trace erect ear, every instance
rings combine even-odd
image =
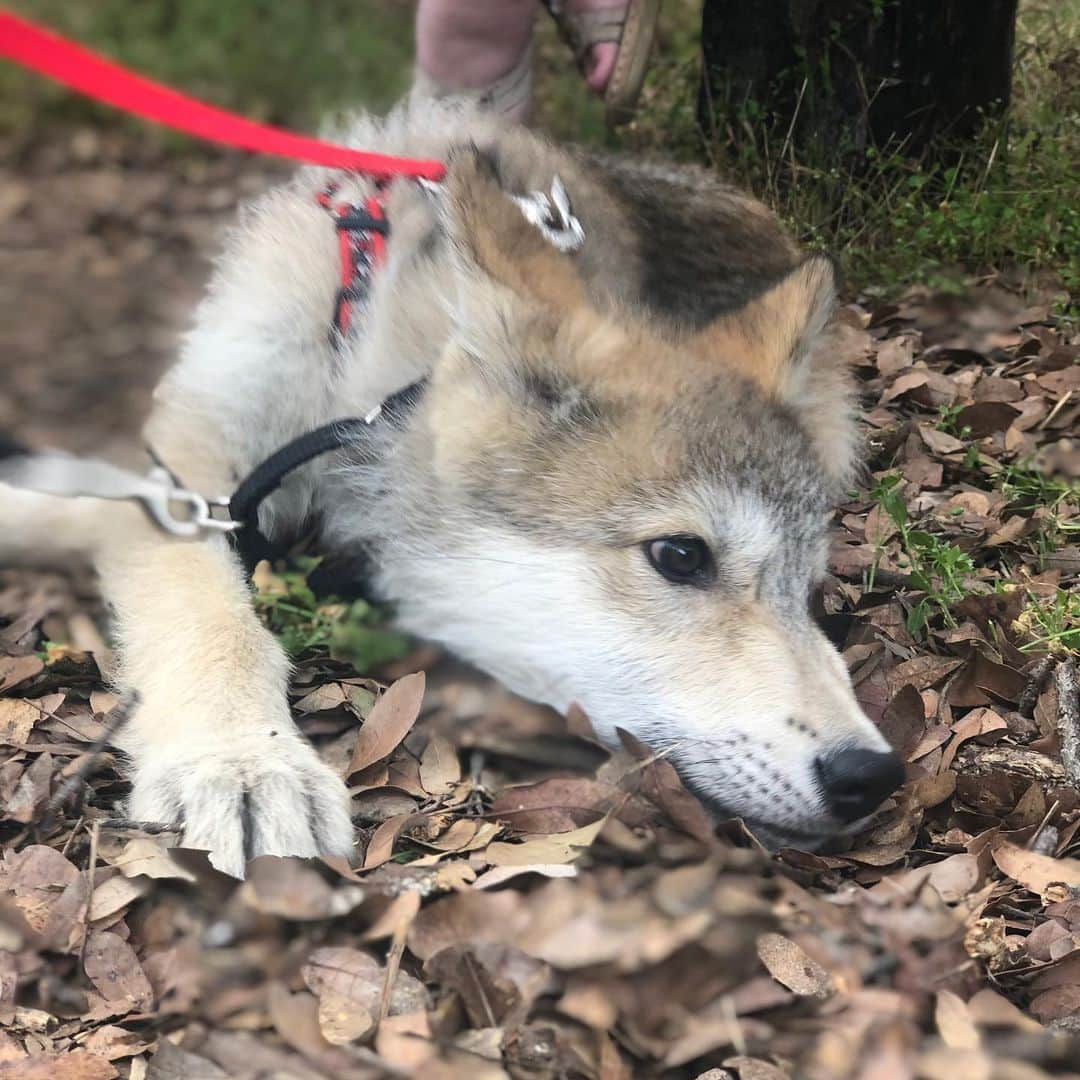
[[[757,384],[768,397],[784,398],[796,371],[805,360],[809,349],[826,325],[833,309],[835,288],[832,264],[824,256],[811,256],[794,268],[777,283],[736,311],[720,317],[689,340],[693,350],[723,366],[734,369]]]
[[[812,254],[777,283],[736,312],[721,317],[690,339],[688,346],[716,364],[733,369],[756,384],[766,396],[789,407],[797,415],[810,438],[827,473],[839,482],[846,482],[853,466],[858,437],[854,415],[852,378],[847,363],[834,348],[827,328],[835,305],[835,281],[832,263],[824,256]]]
[[[450,163],[445,184],[445,226],[461,258],[463,271],[477,270],[495,282],[522,297],[559,309],[572,309],[585,304],[585,291],[570,259],[543,221],[530,220],[519,201],[531,193],[509,191],[504,188],[495,156],[472,146],[456,153]]]

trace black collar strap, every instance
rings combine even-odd
[[[391,395],[378,407],[366,416],[337,420],[309,432],[286,444],[255,468],[236,489],[229,502],[229,517],[243,526],[230,534],[230,539],[241,556],[249,576],[260,560],[271,557],[275,552],[273,545],[260,531],[258,525],[258,512],[263,501],[276,490],[291,472],[322,454],[344,448],[362,449],[375,424],[385,421],[396,428],[400,428],[422,394],[427,379],[420,379]]]

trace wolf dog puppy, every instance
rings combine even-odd
[[[337,236],[314,197],[330,176],[311,169],[248,208],[232,235],[178,363],[159,386],[146,440],[188,488],[222,494],[284,443],[335,418],[365,414],[393,392],[422,378],[423,388],[399,422],[376,424],[364,451],[321,458],[295,473],[261,509],[262,532],[279,541],[316,527],[326,553],[365,562],[373,589],[407,631],[442,643],[528,697],[562,709],[578,701],[606,740],[621,726],[669,756],[691,788],[722,813],[741,815],[769,841],[810,845],[858,825],[901,780],[899,764],[857,703],[842,660],[811,619],[807,598],[825,570],[828,508],[852,477],[858,441],[851,381],[829,338],[835,286],[828,260],[801,256],[764,206],[699,171],[580,156],[479,115],[428,106],[355,122],[348,136],[357,147],[446,161],[447,179],[435,188],[399,180],[388,191],[389,248],[346,340],[333,343],[327,329],[338,285]],[[39,495],[2,488],[0,558],[91,553],[116,616],[120,687],[137,690],[140,704],[120,737],[131,764],[131,817],[182,825],[186,845],[208,849],[216,866],[238,876],[252,855],[348,854],[354,841],[345,788],[293,726],[286,700],[288,660],[254,613],[242,565],[225,540],[179,541],[155,530],[133,506]],[[550,191],[559,178],[585,234],[576,250],[562,252],[514,198]],[[370,189],[353,179],[339,197],[360,203]]]

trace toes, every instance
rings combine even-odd
[[[595,93],[602,94],[606,88],[613,74],[618,53],[618,44],[605,42],[596,44],[589,52],[585,67],[585,76],[587,84]]]
[[[338,777],[330,772],[327,778],[320,777],[308,790],[318,850],[322,855],[349,856],[352,852],[354,841],[354,832],[350,811],[350,802],[348,792]]]
[[[274,773],[259,779],[251,793],[252,817],[252,852],[256,855],[267,854],[283,856],[313,857],[318,854],[309,809],[309,802],[303,791],[303,775],[298,771],[294,773]]]
[[[244,791],[240,784],[231,778],[219,777],[203,778],[185,788],[183,795],[185,825],[183,839],[183,847],[209,851],[210,865],[231,876],[242,879],[246,863]]]
[[[137,775],[128,810],[137,819],[183,824],[183,847],[209,851],[210,865],[229,875],[242,879],[248,859],[264,854],[303,857],[350,854],[353,842],[348,793],[340,778],[320,761],[312,748],[300,740],[280,740],[270,754],[246,753],[240,758],[214,755],[191,761],[170,761],[169,767]]]
[[[178,786],[173,778],[166,776],[161,777],[138,775],[134,779],[132,790],[126,801],[126,811],[129,817],[136,821],[150,822],[168,825],[175,825],[183,820],[183,805]]]

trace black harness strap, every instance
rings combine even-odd
[[[263,501],[277,489],[291,472],[325,453],[345,448],[360,449],[375,425],[384,421],[399,429],[422,393],[427,379],[421,379],[392,394],[370,416],[340,419],[313,430],[286,444],[255,468],[238,487],[229,501],[229,517],[243,526],[230,535],[230,540],[240,555],[249,575],[260,560],[273,557],[277,550],[258,528],[258,512]]]

